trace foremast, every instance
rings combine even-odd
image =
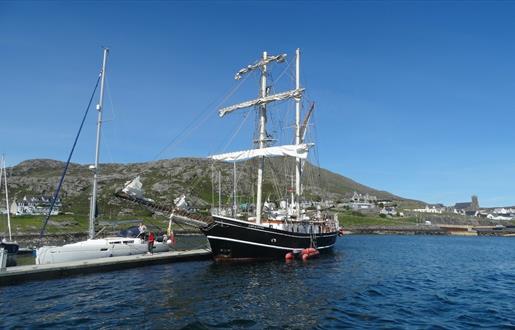
[[[93,239],[95,235],[95,230],[94,228],[96,215],[97,201],[97,184],[99,159],[100,147],[101,133],[102,119],[103,107],[104,93],[104,89],[106,70],[107,59],[109,51],[109,48],[104,48],[103,57],[102,67],[101,72],[101,87],[100,91],[99,102],[96,107],[98,113],[97,122],[96,141],[95,156],[95,160],[94,165],[90,166],[90,168],[93,172],[93,179],[92,192],[90,204],[89,223],[89,239]]]
[[[257,191],[256,202],[256,224],[261,224],[262,202],[262,186],[264,166],[264,156],[260,156],[258,159]],[[259,106],[259,149],[265,148],[266,130],[266,103]],[[267,53],[268,52],[264,51],[262,60],[263,64],[261,67],[261,98],[265,98],[267,95],[266,77],[267,73]]]
[[[295,201],[296,209],[297,220],[301,219],[300,201],[301,191],[301,159],[298,157],[296,157],[295,170],[295,191],[296,197]],[[301,143],[300,122],[300,117],[301,95],[295,97],[295,106],[296,110],[295,125],[295,143],[298,147]],[[300,50],[298,47],[296,50],[296,90],[300,90]]]

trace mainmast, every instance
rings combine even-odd
[[[262,155],[258,160],[257,192],[256,209],[256,224],[261,224],[262,200],[262,185],[264,165],[264,158]],[[259,109],[259,149],[265,148],[266,130],[266,104],[262,104]],[[267,96],[266,89],[267,88],[266,84],[267,64],[266,66],[267,55],[267,51],[263,52],[263,56],[262,60],[264,64],[261,67],[261,98],[265,98]]]
[[[101,135],[102,113],[103,109],[104,87],[105,82],[106,68],[107,58],[109,50],[108,48],[104,48],[102,69],[101,72],[101,87],[100,91],[99,102],[96,107],[98,112],[97,126],[96,139],[95,162],[93,166],[90,166],[93,172],[93,185],[90,205],[89,224],[89,238],[93,239],[95,235],[94,223],[96,216],[97,183],[98,171],[99,159],[100,143]]]
[[[300,206],[301,184],[301,159],[298,157],[296,157],[295,176],[296,181],[295,184],[295,190],[296,198],[295,202],[296,210],[297,220],[300,220],[301,216]],[[297,97],[295,97],[295,107],[296,111],[295,124],[295,145],[301,145],[300,120],[300,107],[301,97],[300,95]],[[300,90],[300,50],[298,47],[296,50],[296,90]]]

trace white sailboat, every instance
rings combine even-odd
[[[8,231],[9,238],[2,238],[0,241],[0,248],[4,248],[8,254],[8,264],[15,264],[15,256],[19,250],[19,246],[17,242],[12,240],[12,236],[10,216],[10,210],[9,201],[7,180],[5,159],[3,155],[1,159],[0,178],[0,188],[3,180],[5,194],[6,206],[6,211]]]
[[[103,61],[101,73],[101,84],[99,100],[97,107],[98,114],[96,138],[95,164],[89,167],[93,170],[93,184],[90,207],[89,222],[89,238],[88,240],[61,246],[45,246],[41,247],[36,250],[36,264],[49,264],[93,259],[120,256],[124,256],[148,253],[148,242],[142,238],[122,237],[117,237],[95,238],[95,226],[97,195],[97,182],[99,163],[99,157],[103,104],[105,79],[107,58],[109,50],[106,47],[103,54]],[[164,242],[159,242],[155,241],[154,245],[153,252],[164,252],[169,250],[169,246]]]

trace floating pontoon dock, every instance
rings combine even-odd
[[[207,249],[197,249],[193,250],[155,253],[152,255],[137,255],[96,259],[61,263],[42,265],[32,265],[9,267],[0,270],[0,286],[21,283],[25,281],[40,280],[63,277],[73,275],[116,270],[182,261],[204,260],[211,258],[211,251]]]

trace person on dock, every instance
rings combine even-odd
[[[146,231],[147,231],[147,227],[142,223],[140,223],[138,228],[139,232],[138,237],[142,238],[143,239],[144,239]]]
[[[148,238],[148,253],[153,254],[153,249],[155,238],[155,236],[153,232],[150,232]]]
[[[164,235],[165,235],[162,229],[160,228],[159,227],[156,238],[154,239],[158,242],[166,242]]]

